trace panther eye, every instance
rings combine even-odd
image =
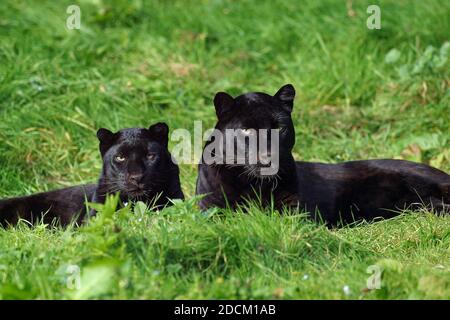
[[[114,159],[115,161],[120,163],[125,161],[127,159],[122,155],[116,155]]]
[[[253,131],[252,129],[245,128],[247,129],[241,129],[241,132],[245,135],[250,135],[254,132]]]
[[[147,154],[147,159],[151,161],[155,159],[156,155],[154,154]]]

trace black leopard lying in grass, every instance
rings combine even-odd
[[[103,167],[97,184],[83,185],[11,199],[0,200],[0,224],[4,226],[8,224],[15,225],[20,218],[32,222],[43,219],[44,223],[50,223],[56,220],[62,225],[66,225],[75,220],[80,224],[87,215],[87,202],[103,203],[107,195],[119,192],[122,203],[131,200],[140,200],[159,208],[170,204],[169,199],[183,199],[184,197],[180,186],[178,166],[174,163],[168,150],[168,126],[163,123],[157,123],[148,129],[138,128],[124,129],[114,133],[106,129],[98,129],[97,136],[100,142],[100,151],[103,161]]]
[[[215,128],[223,133],[227,129],[250,131],[249,128],[257,132],[261,129],[279,129],[279,149],[271,150],[272,156],[276,151],[279,164],[278,173],[268,177],[261,175],[261,171],[266,165],[258,159],[258,164],[228,164],[200,164],[197,182],[196,194],[204,195],[199,204],[201,208],[235,206],[249,199],[257,199],[267,206],[272,201],[276,208],[291,207],[299,207],[308,211],[313,219],[324,221],[330,226],[362,220],[372,220],[379,217],[388,218],[398,215],[398,209],[413,208],[423,205],[434,208],[439,212],[448,210],[450,202],[450,176],[444,172],[426,165],[400,160],[377,160],[355,161],[335,164],[296,162],[291,154],[295,141],[295,134],[291,116],[295,91],[292,85],[285,85],[273,96],[263,93],[248,93],[234,98],[223,92],[217,94],[214,100],[218,121]],[[203,157],[209,156],[207,146],[213,141],[209,140],[205,146]],[[227,139],[224,133],[223,145]]]

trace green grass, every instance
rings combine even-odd
[[[204,129],[214,124],[215,114],[211,100],[217,90],[236,94],[252,90],[273,93],[283,84],[291,83],[298,89],[293,116],[297,138],[294,154],[297,159],[332,162],[373,158],[400,158],[427,163],[450,172],[450,47],[450,3],[443,1],[377,1],[382,11],[382,30],[367,30],[366,23],[368,1],[353,1],[355,16],[348,13],[347,1],[185,1],[78,1],[82,12],[82,30],[65,29],[66,9],[73,1],[0,1],[0,197],[16,196],[96,180],[101,165],[95,132],[100,126],[115,129],[147,125],[164,120],[172,128],[193,129],[193,120],[202,120]],[[23,224],[9,230],[0,230],[0,298],[344,298],[349,299],[450,298],[450,221],[448,217],[437,217],[428,212],[408,212],[392,220],[331,231],[296,214],[284,215],[252,206],[241,212],[201,214],[194,204],[196,165],[181,165],[181,179],[188,201],[158,213],[142,212],[133,215],[124,210],[115,214],[112,200],[98,218],[82,228],[54,229],[41,225],[32,229]],[[366,291],[367,267],[375,264],[384,267],[381,290]],[[78,265],[81,270],[81,290],[70,290],[66,284],[68,265]]]

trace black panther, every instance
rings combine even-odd
[[[87,202],[104,203],[106,195],[119,193],[122,203],[137,200],[143,201],[155,208],[170,205],[170,199],[185,199],[179,181],[179,168],[173,161],[168,149],[168,126],[164,123],[158,123],[147,128],[133,128],[121,130],[115,133],[103,128],[98,130],[99,147],[103,162],[101,173],[97,184],[82,185],[0,201],[0,224],[4,226],[8,224],[14,225],[18,222],[19,218],[32,222],[43,219],[44,223],[51,223],[55,221],[64,226],[74,221],[81,224],[89,214],[96,214],[92,210],[88,212]]]
[[[257,200],[264,205],[271,205],[280,210],[294,207],[307,211],[313,220],[325,222],[330,227],[362,220],[372,221],[377,218],[389,218],[399,214],[400,210],[408,208],[414,209],[421,206],[432,207],[437,212],[448,211],[450,202],[450,175],[427,165],[401,160],[367,160],[330,164],[295,161],[292,155],[292,149],[295,143],[295,134],[291,116],[295,94],[294,86],[288,84],[284,86],[273,96],[260,92],[243,94],[235,98],[226,93],[220,92],[213,98],[218,120],[215,129],[223,133],[228,129],[238,129],[246,133],[251,129],[256,132],[266,129],[278,129],[279,135],[278,148],[269,148],[264,154],[257,150],[257,161],[250,163],[249,152],[244,153],[246,162],[242,163],[204,163],[205,156],[210,156],[211,150],[208,146],[216,140],[212,138],[205,144],[202,162],[199,165],[196,193],[203,196],[198,205],[204,210],[213,207],[234,207],[251,199]],[[271,175],[262,175],[260,171],[268,165],[263,159],[272,157],[276,153],[279,160],[278,172]],[[218,145],[224,144],[228,137],[224,136]],[[227,149],[223,146],[222,151]]]

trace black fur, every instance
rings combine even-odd
[[[148,129],[136,128],[124,129],[114,133],[106,129],[98,129],[97,136],[100,142],[99,146],[103,161],[103,167],[97,184],[78,186],[16,198],[0,200],[0,224],[4,226],[8,224],[16,224],[19,218],[32,222],[42,218],[46,224],[56,220],[62,225],[66,225],[74,220],[80,224],[86,216],[86,201],[91,202],[104,203],[106,195],[120,192],[121,201],[140,200],[158,207],[170,205],[169,199],[184,199],[180,186],[178,166],[173,162],[167,147],[168,137],[168,126],[163,123],[157,123]]]
[[[322,220],[331,226],[362,220],[372,220],[378,217],[389,218],[398,214],[398,209],[411,208],[423,205],[440,210],[446,210],[450,201],[450,176],[444,172],[426,165],[400,160],[377,160],[355,161],[337,164],[295,162],[291,153],[295,142],[295,134],[291,116],[295,91],[292,85],[285,85],[273,96],[263,93],[247,93],[234,99],[226,93],[218,93],[214,100],[218,121],[215,128],[222,131],[228,128],[280,129],[280,146],[279,150],[280,168],[277,176],[263,177],[258,174],[259,165],[248,165],[200,164],[197,182],[196,194],[205,195],[199,204],[201,208],[235,206],[242,203],[247,199],[259,199],[266,205],[273,201],[276,208],[291,207],[299,207],[308,211],[313,219]]]
[[[58,220],[61,225],[66,225],[75,220],[78,224],[83,220],[86,210],[85,200],[90,201],[96,189],[95,183],[90,185],[76,186],[57,190],[4,200],[0,200],[0,225],[5,226],[9,224],[13,225],[17,224],[19,218],[26,220],[32,223],[43,218],[44,223],[51,223]]]

